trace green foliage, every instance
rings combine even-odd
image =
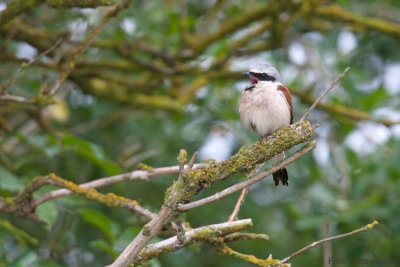
[[[248,12],[264,5],[265,1],[247,1],[179,1],[187,5],[184,13],[177,1],[136,1],[108,24],[88,50],[78,57],[75,68],[57,96],[57,103],[41,110],[38,106],[0,101],[0,193],[2,197],[16,196],[34,177],[54,173],[77,184],[134,170],[140,162],[155,168],[176,165],[180,149],[187,149],[187,159],[205,143],[212,134],[231,132],[235,137],[232,154],[241,146],[253,143],[258,137],[243,129],[239,121],[237,105],[243,85],[241,72],[255,62],[269,62],[279,67],[285,85],[299,93],[294,96],[294,117],[298,120],[310,104],[307,97],[315,98],[346,66],[352,69],[324,102],[365,112],[376,119],[377,110],[385,108],[399,115],[399,91],[390,92],[384,80],[387,65],[400,62],[399,38],[348,20],[336,20],[302,10],[296,3],[317,3],[313,1],[295,1],[279,14],[279,20],[291,19],[282,33],[282,40],[270,40],[277,35],[272,26],[235,49],[235,42],[273,15],[269,13],[232,33],[222,34],[198,55],[190,48],[217,32],[225,21],[232,24]],[[311,114],[310,120],[321,127],[315,131],[316,145],[324,150],[303,157],[289,166],[290,187],[274,187],[272,179],[268,178],[251,187],[238,217],[252,218],[254,226],[250,232],[269,234],[269,241],[251,240],[229,243],[235,250],[264,258],[270,253],[280,259],[321,238],[351,231],[376,219],[381,223],[372,231],[332,242],[332,256],[347,259],[393,259],[399,263],[400,230],[398,206],[400,199],[399,167],[400,149],[398,125],[381,126],[379,122],[361,134],[367,141],[360,148],[372,146],[372,152],[364,153],[352,148],[349,138],[366,124],[346,110],[344,115],[318,108]],[[47,227],[26,219],[0,213],[0,266],[103,266],[110,263],[140,230],[145,221],[140,216],[119,208],[109,208],[77,196],[68,196],[44,203],[35,210],[38,217],[48,222]],[[26,43],[36,48],[39,53],[47,50],[61,37],[65,38],[61,45],[39,62],[26,68],[6,90],[11,95],[34,97],[43,87],[57,80],[67,49],[76,46],[99,22],[104,9],[58,9],[40,5],[25,12],[8,25],[0,25],[0,86],[11,79],[22,62],[15,57]],[[138,201],[143,206],[156,213],[163,201],[165,191],[179,175],[175,174],[108,186],[98,190],[103,193],[111,192]],[[200,244],[149,261],[149,266],[249,266],[238,259],[220,255],[209,246]],[[185,218],[194,227],[226,221],[236,202],[237,194],[188,212]],[[391,23],[398,22],[397,1],[341,1],[327,1],[360,15],[379,17]],[[291,260],[293,266],[318,266],[324,256],[322,246],[306,252]],[[347,54],[337,48],[342,31],[349,31],[356,40],[356,47]],[[198,199],[217,192],[243,179],[241,175],[221,182],[199,194]],[[306,62],[302,64],[294,62],[289,48],[294,43],[300,44],[306,52]],[[47,186],[34,193],[35,198],[55,188]],[[123,26],[127,19],[133,23],[134,30],[128,32]],[[389,137],[381,142],[374,141],[383,131]],[[162,233],[153,243],[168,238],[170,233]],[[220,3],[213,14],[211,2]],[[187,30],[188,40],[183,37],[182,30]],[[18,1],[0,1],[7,4]]]

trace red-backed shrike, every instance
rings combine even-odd
[[[282,85],[279,72],[272,66],[268,64],[262,64],[251,68],[249,72],[243,73],[249,78],[250,83],[244,90],[240,100],[239,111],[241,120],[245,127],[251,129],[263,138],[278,130],[287,126],[293,122],[292,103],[292,98],[290,92],[286,87]],[[280,180],[283,185],[288,185],[288,174],[285,167],[273,173],[273,178],[277,186]],[[284,151],[270,159],[273,165],[285,158]]]

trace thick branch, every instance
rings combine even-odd
[[[43,4],[46,3],[53,7],[60,8],[69,8],[73,7],[90,8],[101,6],[114,4],[116,2],[113,0],[49,0],[45,1],[35,0],[17,0],[10,3],[6,9],[0,13],[0,28],[5,25],[17,16]]]
[[[6,9],[1,12],[0,15],[0,29],[13,19],[19,15],[25,12],[42,4],[43,2],[44,1],[36,0],[17,0],[10,3],[9,4]]]
[[[187,204],[183,204],[178,206],[178,210],[182,211],[186,211],[209,203],[220,199],[243,189],[257,182],[280,169],[286,166],[292,162],[296,160],[310,151],[315,148],[315,142],[312,142],[300,150],[277,165],[273,166],[267,170],[260,173],[256,175],[251,178],[236,184],[221,191],[213,195],[197,201],[192,202]]]
[[[258,20],[264,18],[275,11],[277,11],[275,7],[276,5],[280,5],[279,2],[272,1],[264,4],[263,5],[250,8],[248,11],[234,18],[231,17],[225,22],[220,26],[218,30],[208,35],[204,36],[204,33],[201,33],[197,36],[193,36],[189,38],[191,47],[198,53],[200,53],[207,47],[212,43],[223,38],[227,35],[232,33],[248,25],[253,22]],[[286,6],[287,9],[291,8],[291,6]],[[283,10],[280,11],[283,12]]]
[[[316,15],[326,17],[338,21],[351,22],[355,23],[358,27],[363,26],[367,27],[368,29],[377,30],[389,35],[391,35],[395,37],[400,38],[400,24],[392,23],[388,21],[377,18],[363,16],[353,13],[342,8],[336,5],[330,6],[319,6],[316,10]]]

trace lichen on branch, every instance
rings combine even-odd
[[[275,155],[296,145],[305,142],[311,138],[312,134],[312,128],[310,122],[305,121],[301,122],[297,122],[287,127],[272,134],[267,138],[259,141],[250,146],[244,146],[233,156],[228,160],[215,164],[213,164],[202,170],[192,170],[187,173],[187,179],[178,180],[168,191],[178,195],[175,203],[185,203],[191,200],[195,194],[217,182],[225,179],[233,175],[241,173],[246,173],[252,170],[259,164],[271,158]],[[166,200],[168,202],[169,195],[167,193]]]

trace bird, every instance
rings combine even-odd
[[[240,118],[244,127],[252,130],[259,135],[261,139],[267,137],[272,133],[293,123],[293,116],[292,97],[289,89],[282,84],[280,74],[276,68],[269,64],[260,64],[253,67],[247,72],[242,73],[248,77],[250,83],[247,85],[242,93],[239,103],[239,110]],[[279,185],[279,180],[284,185],[288,186],[288,173],[285,167],[273,173],[273,178],[276,186]],[[284,152],[276,155],[271,159],[272,165],[274,165],[285,158]]]

